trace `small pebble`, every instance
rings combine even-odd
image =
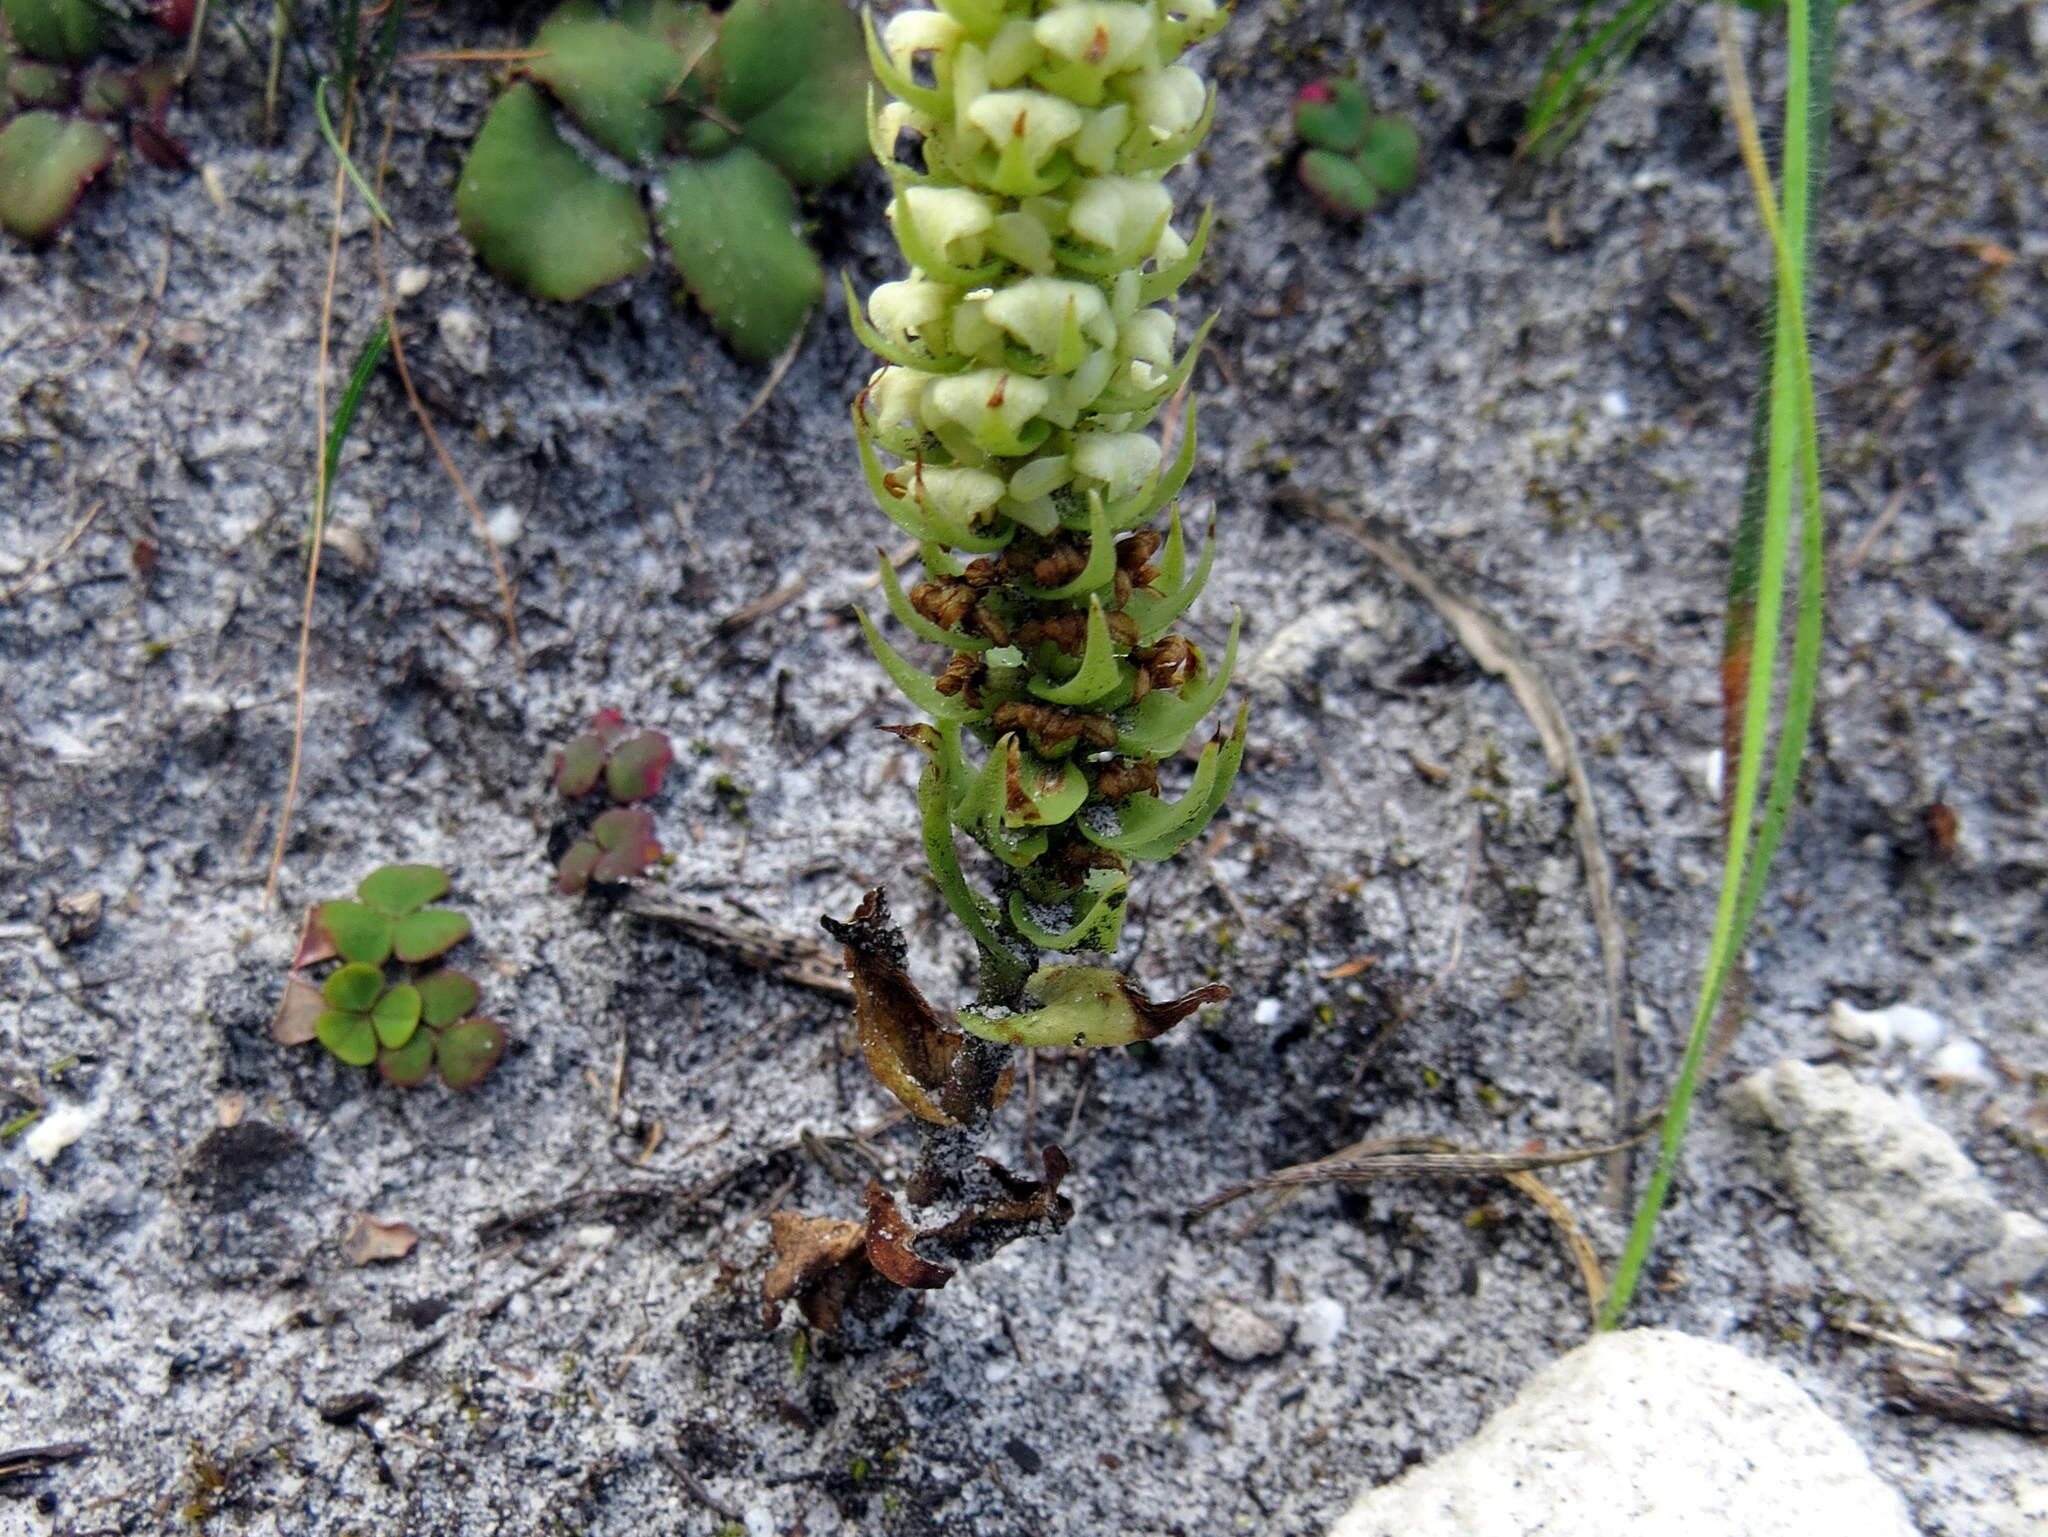
[[[431,269],[421,265],[409,265],[399,269],[394,278],[394,287],[399,297],[409,299],[423,292],[431,280]]]
[[[1342,1304],[1327,1296],[1314,1296],[1303,1303],[1297,1316],[1293,1341],[1298,1348],[1313,1349],[1334,1344],[1346,1330],[1347,1316]]]
[[[1269,1026],[1278,1022],[1282,1013],[1281,1001],[1270,996],[1259,1000],[1254,1009],[1253,1015],[1254,1023],[1261,1026]]]
[[[523,533],[523,516],[515,506],[508,503],[497,506],[488,516],[486,526],[492,541],[502,548],[516,543]]]
[[[1828,1033],[1839,1045],[1855,1050],[1881,1054],[1896,1048],[1920,1057],[1933,1049],[1947,1031],[1942,1019],[1921,1007],[1901,1003],[1882,1010],[1864,1011],[1838,998],[1828,1010]]]
[[[1976,1042],[1962,1037],[1943,1045],[1930,1056],[1924,1069],[1924,1077],[1943,1090],[1989,1087],[1996,1081],[1986,1051]]]
[[[29,1157],[39,1164],[48,1165],[66,1148],[78,1141],[92,1118],[84,1107],[65,1105],[49,1111],[32,1126],[23,1138],[23,1145]]]
[[[1228,1360],[1244,1363],[1279,1354],[1287,1346],[1287,1334],[1280,1327],[1245,1305],[1228,1298],[1216,1297],[1200,1304],[1189,1313],[1191,1321],[1213,1349]]]
[[[482,376],[488,373],[490,365],[490,340],[488,330],[484,323],[473,311],[461,306],[450,306],[439,313],[436,323],[440,341],[451,358],[471,375]]]
[[[590,1224],[575,1229],[574,1239],[579,1247],[594,1250],[601,1249],[610,1244],[616,1235],[616,1227],[606,1224]]]

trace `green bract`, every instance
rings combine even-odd
[[[356,900],[324,902],[313,910],[271,1033],[284,1045],[317,1038],[338,1060],[355,1067],[376,1064],[385,1080],[406,1088],[423,1082],[436,1068],[449,1088],[468,1088],[481,1080],[502,1054],[506,1036],[497,1022],[472,1016],[481,992],[468,974],[445,966],[422,967],[467,937],[471,926],[465,914],[424,906],[448,892],[449,876],[436,866],[409,864],[382,867],[359,883]],[[316,990],[303,978],[301,969],[338,959]],[[387,975],[388,961],[405,965],[395,982]]]
[[[1054,976],[1027,1026],[1022,1005],[1035,951],[1110,951],[1119,939],[1133,861],[1166,859],[1204,830],[1227,794],[1244,750],[1244,716],[1203,750],[1191,784],[1179,797],[1160,796],[1157,763],[1175,754],[1220,698],[1235,658],[1236,626],[1220,660],[1169,631],[1209,574],[1213,530],[1192,570],[1178,511],[1163,534],[1147,525],[1173,502],[1193,466],[1196,421],[1190,406],[1171,456],[1149,430],[1190,378],[1201,336],[1178,353],[1169,301],[1200,259],[1210,220],[1183,233],[1162,178],[1200,143],[1214,114],[1214,93],[1179,57],[1227,19],[1216,0],[939,0],[939,9],[900,12],[869,40],[872,68],[892,96],[871,110],[870,144],[894,183],[888,216],[911,271],[852,307],[855,330],[884,360],[854,406],[863,473],[882,512],[922,544],[926,578],[906,593],[885,560],[881,584],[890,613],[913,635],[954,652],[936,678],[919,670],[862,615],[862,626],[885,672],[937,725],[901,729],[928,754],[921,790],[927,856],[948,902],[982,948],[986,995],[1012,1011],[991,1039],[1096,1044],[1134,1039],[1118,990]],[[955,832],[976,840],[998,864],[994,892],[973,890],[957,859]]]
[[[646,268],[654,251],[645,195],[685,286],[736,349],[759,360],[782,351],[824,290],[819,262],[797,231],[794,187],[820,186],[843,177],[861,158],[867,75],[854,18],[839,0],[738,0],[720,15],[698,0],[629,0],[610,15],[588,0],[569,0],[540,28],[519,80],[496,102],[471,151],[458,188],[457,211],[464,234],[491,268],[540,298],[575,299]],[[550,98],[590,142],[622,164],[631,181],[598,164],[558,132]]]

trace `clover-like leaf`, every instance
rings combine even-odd
[[[437,867],[421,864],[386,865],[364,879],[357,888],[357,894],[365,905],[392,918],[402,918],[441,896],[449,889],[449,879],[446,872]]]
[[[1381,199],[1380,191],[1362,166],[1352,157],[1321,149],[1312,149],[1302,155],[1297,172],[1304,185],[1329,212],[1345,218],[1361,218],[1377,206]]]
[[[663,850],[655,836],[652,816],[645,809],[635,808],[614,808],[600,816],[591,828],[591,840],[601,851],[601,855],[591,868],[588,878],[608,884],[618,884],[642,875],[650,865],[661,857]]]
[[[557,790],[565,797],[573,799],[582,796],[595,786],[605,767],[607,748],[605,740],[593,730],[578,736],[556,752],[553,775]]]
[[[479,1017],[464,1020],[439,1031],[436,1041],[436,1061],[443,1081],[451,1089],[467,1089],[481,1081],[498,1062],[505,1048],[505,1034],[498,1022]]]
[[[361,1013],[334,1011],[322,1015],[316,1026],[317,1039],[339,1060],[351,1066],[366,1066],[376,1058],[378,1050],[376,1032],[369,1017]]]
[[[759,362],[774,358],[788,344],[824,291],[820,261],[795,230],[796,201],[787,180],[760,152],[738,145],[713,160],[677,160],[664,175],[659,215],[662,234],[687,287],[718,330],[741,353]]]
[[[1400,196],[1412,189],[1420,175],[1421,146],[1417,129],[1406,119],[1393,115],[1374,118],[1356,157],[1357,162],[1380,191],[1391,196]]]
[[[45,110],[20,114],[0,132],[0,226],[28,241],[47,240],[66,219],[91,181],[112,161],[116,143],[103,125],[85,121],[69,121]]]
[[[111,118],[137,105],[140,98],[140,90],[132,73],[99,64],[87,72],[79,86],[78,100],[81,116],[97,119]]]
[[[458,221],[465,238],[493,270],[540,298],[571,300],[646,269],[652,255],[649,226],[636,190],[605,176],[559,135],[537,86],[516,82],[494,105],[465,162],[455,197]]]
[[[612,801],[622,804],[649,799],[659,792],[663,775],[675,756],[667,735],[647,729],[613,748],[605,769],[607,789]]]
[[[417,963],[433,959],[444,953],[469,935],[472,923],[466,915],[450,909],[426,909],[397,920],[393,932],[393,951],[402,962]]]
[[[319,905],[317,910],[319,921],[337,953],[347,961],[369,966],[381,965],[391,952],[393,922],[391,918],[360,903],[351,901],[329,901]]]
[[[376,1004],[384,985],[382,972],[374,965],[356,963],[343,966],[329,976],[322,987],[323,998],[331,1009],[364,1014]]]
[[[1366,92],[1356,81],[1334,78],[1307,85],[1298,93],[1293,110],[1296,133],[1310,146],[1347,156],[1364,143],[1371,118],[1371,102]]]
[[[70,105],[71,80],[69,72],[52,65],[25,60],[6,61],[5,54],[0,54],[0,63],[5,63],[4,84],[6,94],[12,98],[15,108],[22,110],[37,108],[59,109]]]
[[[408,983],[390,989],[377,999],[372,1012],[372,1022],[380,1045],[387,1050],[394,1050],[404,1046],[415,1034],[422,1016],[422,996],[418,988]]]
[[[736,0],[723,18],[716,56],[719,70],[717,102],[720,114],[741,124],[740,140],[767,157],[799,186],[822,186],[845,176],[866,153],[866,101],[870,77],[858,22],[841,0]]]
[[[693,63],[660,36],[605,16],[596,6],[572,0],[544,22],[532,43],[544,55],[525,64],[524,73],[545,85],[578,124],[598,144],[631,163],[650,164],[659,156],[673,125],[673,101]],[[706,15],[701,50],[710,43],[711,23]]]
[[[379,1071],[386,1081],[398,1087],[412,1087],[424,1082],[433,1070],[437,1044],[434,1031],[422,1029],[413,1032],[408,1040],[400,1047],[380,1051],[376,1058]]]
[[[16,43],[31,56],[63,64],[81,64],[100,49],[103,26],[103,8],[92,0],[0,0],[0,10]]]
[[[463,1017],[475,1008],[480,996],[478,985],[468,974],[453,968],[441,968],[424,977],[416,984],[420,1000],[420,1016],[426,1024],[433,1027],[445,1026]]]

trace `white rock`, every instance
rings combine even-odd
[[[399,297],[410,299],[423,292],[431,280],[431,269],[422,265],[407,265],[399,269],[394,276],[393,285]]]
[[[1282,1004],[1278,998],[1266,997],[1259,1000],[1253,1009],[1253,1020],[1256,1025],[1269,1026],[1278,1022],[1282,1013]]]
[[[1855,1443],[1789,1377],[1733,1348],[1661,1329],[1599,1335],[1541,1372],[1470,1441],[1394,1482],[1364,1494],[1331,1531],[1330,1537],[1806,1537],[1914,1537],[1898,1495],[1877,1478]]]
[[[490,338],[488,328],[475,312],[463,306],[449,306],[438,314],[436,324],[441,342],[456,363],[474,376],[482,376],[488,373],[490,364]]]
[[[1943,1299],[1968,1264],[2000,1246],[2004,1213],[1988,1184],[1957,1143],[1909,1102],[1857,1081],[1846,1068],[1784,1061],[1737,1084],[1730,1103],[1735,1113],[1784,1134],[1779,1149],[1782,1176],[1808,1227],[1835,1256],[1842,1281],[1868,1295],[1904,1306],[1923,1298]]]
[[[1329,1296],[1315,1296],[1307,1299],[1298,1310],[1294,1333],[1294,1344],[1301,1349],[1316,1349],[1334,1344],[1344,1333],[1347,1321],[1346,1311],[1342,1304]]]
[[[1996,1296],[2008,1291],[2022,1289],[2048,1277],[2048,1224],[2025,1212],[2008,1209],[2001,1214],[1999,1242],[1991,1251],[1975,1260],[1965,1273],[1965,1282],[1975,1290]]]
[[[1897,1004],[1882,1010],[1864,1011],[1839,998],[1828,1011],[1828,1033],[1839,1044],[1850,1049],[1881,1054],[1896,1047],[1918,1057],[1932,1050],[1946,1034],[1946,1024],[1930,1011],[1911,1004]]]
[[[1279,1354],[1287,1346],[1287,1333],[1277,1325],[1242,1303],[1226,1297],[1212,1297],[1190,1311],[1190,1320],[1213,1348],[1228,1360],[1243,1363]]]
[[[1995,1076],[1985,1050],[1975,1041],[1959,1038],[1940,1047],[1929,1057],[1923,1075],[1938,1087],[1947,1090],[1988,1087],[1995,1083]]]
[[[486,519],[486,527],[492,541],[502,549],[516,543],[523,533],[524,523],[523,517],[517,507],[506,502],[493,509]]]
[[[50,1110],[34,1123],[23,1138],[23,1146],[29,1157],[39,1164],[48,1165],[66,1148],[79,1140],[92,1118],[90,1112],[81,1106],[65,1105]]]

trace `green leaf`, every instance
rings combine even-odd
[[[742,140],[774,162],[793,181],[802,186],[823,186],[848,174],[866,155],[866,99],[870,79],[858,22],[841,0],[739,0],[725,13],[717,53],[720,72],[717,103],[722,114],[742,123]]]
[[[322,988],[322,997],[333,1009],[360,1013],[369,1011],[376,1003],[383,988],[383,974],[377,966],[366,964],[349,964],[338,969],[327,978]]]
[[[600,816],[591,828],[591,842],[603,852],[590,868],[588,878],[607,884],[617,884],[640,876],[664,852],[655,836],[652,816],[644,808],[614,808]]]
[[[1178,689],[1154,689],[1119,719],[1118,752],[1127,756],[1165,757],[1179,750],[1186,737],[1219,700],[1234,669],[1242,621],[1241,612],[1234,616],[1223,660],[1205,679],[1184,684]]]
[[[1354,158],[1322,150],[1309,150],[1301,158],[1297,172],[1303,184],[1329,212],[1345,218],[1359,218],[1377,206],[1382,195],[1364,168]]]
[[[15,42],[30,55],[57,63],[78,64],[87,60],[100,48],[103,24],[101,8],[90,0],[0,0],[0,13],[4,15]]]
[[[0,226],[24,240],[39,241],[49,238],[70,214],[89,183],[110,163],[116,146],[109,132],[97,123],[66,120],[46,111],[22,113],[0,133]]]
[[[1374,119],[1355,159],[1382,193],[1399,197],[1413,188],[1420,175],[1421,146],[1417,130],[1406,118],[1384,116]]]
[[[523,73],[545,85],[592,140],[629,162],[650,166],[660,155],[675,119],[671,103],[692,63],[656,35],[605,17],[594,5],[573,2],[558,9],[533,37],[533,48],[547,50],[546,56],[526,62]]]
[[[659,217],[662,233],[686,286],[723,336],[741,353],[757,361],[771,360],[789,344],[824,291],[820,261],[795,230],[796,202],[787,180],[759,153],[742,146],[712,160],[675,162],[664,175]]]
[[[393,918],[402,918],[443,895],[449,888],[449,879],[445,871],[437,867],[421,864],[385,865],[359,883],[357,894],[365,905]]]
[[[465,914],[449,909],[428,909],[406,916],[395,923],[393,934],[393,949],[399,960],[411,963],[419,963],[439,956],[468,936],[471,931],[471,921]]]
[[[964,703],[960,697],[940,694],[932,678],[917,669],[881,635],[863,610],[856,606],[855,613],[867,640],[883,670],[912,703],[927,714],[941,721],[970,721],[982,719],[988,712],[986,707],[976,708]]]
[[[1365,141],[1372,110],[1369,96],[1357,82],[1346,79],[1332,79],[1305,86],[1295,100],[1294,121],[1297,134],[1313,148],[1349,155]]]
[[[321,1044],[342,1062],[352,1066],[366,1066],[376,1058],[378,1048],[376,1033],[368,1016],[360,1013],[346,1013],[337,1011],[323,1014],[316,1027],[316,1035]]]
[[[381,1050],[376,1058],[379,1071],[387,1082],[399,1087],[412,1087],[424,1082],[432,1071],[436,1049],[435,1032],[417,1029],[400,1048]]]
[[[607,752],[606,742],[594,732],[586,732],[573,739],[557,753],[554,778],[557,789],[564,797],[572,799],[582,796],[594,787],[603,771]]]
[[[471,1018],[441,1030],[436,1041],[436,1059],[444,1083],[451,1089],[466,1089],[481,1081],[497,1063],[505,1049],[505,1034],[500,1024],[485,1018]]]
[[[393,923],[390,917],[358,902],[348,901],[329,901],[319,905],[319,922],[331,939],[335,950],[346,960],[370,966],[381,965],[391,952]]]
[[[648,223],[635,189],[607,178],[560,138],[537,87],[520,82],[508,89],[493,108],[470,151],[458,184],[455,208],[462,233],[484,261],[501,276],[541,299],[571,300],[646,269],[652,255]]]
[[[566,895],[578,894],[585,890],[596,867],[605,854],[592,839],[586,838],[576,843],[564,854],[557,867],[556,892]]]
[[[417,987],[406,983],[392,988],[376,1001],[372,1014],[372,1022],[381,1045],[388,1050],[402,1047],[412,1038],[420,1022],[422,1011],[422,995]]]
[[[462,1017],[475,1008],[480,996],[478,985],[468,974],[453,968],[441,968],[423,978],[416,984],[420,999],[420,1015],[427,1025],[437,1027],[446,1025]]]

